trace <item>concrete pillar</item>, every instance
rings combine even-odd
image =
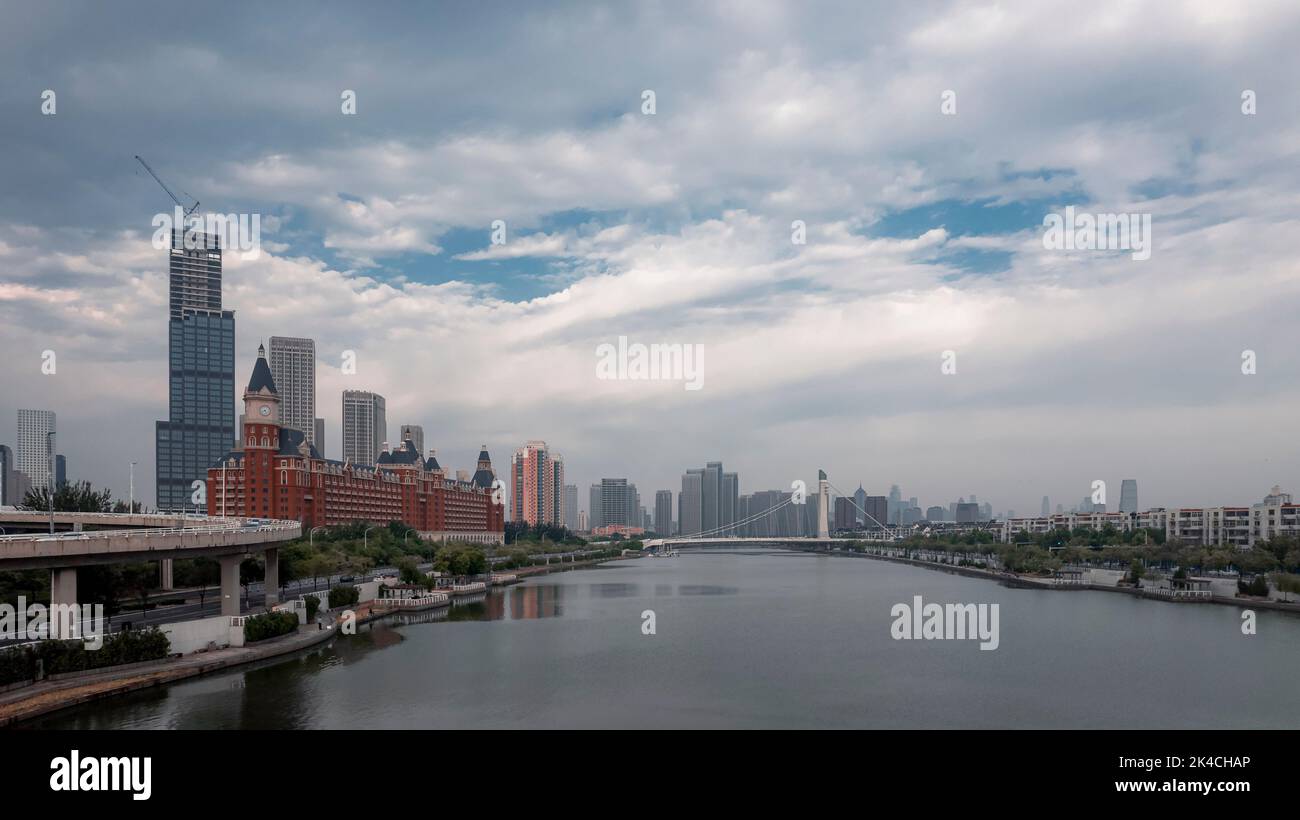
[[[226,616],[238,616],[240,612],[240,601],[239,566],[242,559],[242,555],[228,555],[219,557],[220,571],[221,615]]]
[[[272,548],[265,551],[265,568],[264,579],[265,601],[268,608],[279,603],[280,588],[279,583],[278,549]]]
[[[162,559],[159,563],[159,581],[160,589],[164,591],[170,591],[174,590],[173,572],[173,559]]]
[[[59,568],[51,571],[51,610],[48,614],[49,634],[51,638],[71,638],[79,635],[77,600],[77,568]],[[72,607],[65,616],[61,617],[60,604]]]

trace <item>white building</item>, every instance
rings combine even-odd
[[[47,434],[56,431],[56,415],[53,411],[28,409],[17,409],[17,439],[16,468],[27,476],[32,488],[49,487],[52,465],[52,449],[55,444],[54,440],[47,443]]]

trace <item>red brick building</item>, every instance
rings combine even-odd
[[[304,528],[367,521],[382,525],[397,520],[415,529],[423,538],[499,543],[504,539],[504,498],[493,503],[493,473],[485,449],[480,453],[478,469],[470,482],[448,479],[431,450],[427,460],[406,440],[399,449],[381,454],[376,465],[357,465],[322,458],[303,433],[280,425],[280,400],[263,348],[259,346],[259,357],[244,395],[245,411],[240,445],[207,471],[209,516],[254,517],[302,521]]]

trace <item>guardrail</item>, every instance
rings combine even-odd
[[[48,533],[31,533],[7,535],[0,535],[0,543],[15,541],[86,540],[140,536],[144,537],[199,534],[210,534],[234,532],[277,531],[301,527],[300,522],[278,521],[273,523],[250,527],[238,523],[190,527],[150,528],[83,531],[69,531],[57,532],[52,535]]]

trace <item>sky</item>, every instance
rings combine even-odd
[[[1037,513],[1043,494],[1071,508],[1104,479],[1114,509],[1122,478],[1138,479],[1141,507],[1257,503],[1274,483],[1299,492],[1296,217],[1300,188],[1300,5],[1284,2],[781,3],[744,2],[591,4],[228,4],[192,17],[174,4],[0,3],[0,444],[14,444],[18,407],[54,409],[71,476],[126,494],[129,462],[136,461],[136,498],[153,500],[154,422],[167,416],[167,253],[152,247],[153,218],[172,204],[132,157],[142,154],[166,182],[216,212],[260,215],[259,256],[224,255],[224,306],[237,312],[236,392],[243,392],[260,343],[277,334],[317,340],[318,412],[327,422],[326,455],[340,457],[341,390],[369,388],[386,396],[390,439],[402,423],[421,424],[443,467],[469,469],[485,443],[499,472],[525,440],[543,439],[561,456],[584,509],[589,483],[627,476],[651,509],[655,489],[679,489],[683,471],[720,459],[746,493],[814,480],[820,467],[841,490],[886,494],[893,483],[928,507],[974,494],[997,510]],[[1075,212],[1149,216],[1150,258],[1126,251],[1047,248],[1045,216]],[[701,381],[600,379],[598,348],[629,343],[702,346]],[[42,373],[45,350],[56,352],[55,373]],[[343,372],[344,351],[355,352],[356,373]]]

